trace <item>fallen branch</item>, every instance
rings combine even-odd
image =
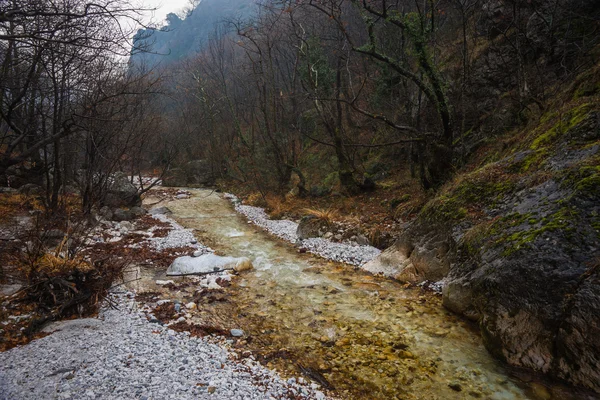
[[[172,274],[167,273],[166,276],[183,276],[181,277],[188,276],[193,276],[191,275],[200,276],[208,275],[210,274],[223,272],[227,270],[228,269],[219,269],[221,270],[217,270],[206,272],[200,272],[181,274]]]

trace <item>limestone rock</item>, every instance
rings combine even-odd
[[[363,268],[373,273],[380,273],[403,282],[439,281],[448,274],[450,262],[447,256],[450,246],[446,237],[435,232],[431,232],[421,236],[412,243],[411,238],[412,233],[407,233],[377,257],[366,264]]]
[[[298,225],[297,231],[297,235],[300,240],[308,239],[309,238],[320,237],[323,233],[328,231],[330,227],[327,222],[317,218],[313,216],[303,216]]]
[[[152,215],[168,215],[172,214],[172,211],[167,207],[163,207],[157,207],[150,209],[149,213]]]
[[[203,255],[199,257],[184,256],[176,258],[166,271],[166,276],[177,276],[191,274],[207,274],[223,270],[234,270],[238,272],[245,271],[253,268],[250,260],[244,257],[237,258],[233,257],[225,257],[216,255],[211,253]]]
[[[376,258],[366,263],[362,268],[365,270],[374,274],[382,274],[386,276],[395,278],[397,277],[401,277],[405,270],[410,269],[412,265],[409,258],[412,250],[411,248],[405,246],[399,242],[384,251]]]
[[[118,222],[123,221],[130,221],[134,219],[135,217],[133,213],[129,210],[121,209],[116,209],[113,211],[112,220]]]
[[[187,163],[183,168],[186,174],[188,184],[194,186],[210,186],[214,185],[215,181],[215,175],[210,164],[207,160],[192,160]]]
[[[125,174],[121,172],[117,172],[112,176],[103,204],[111,208],[122,207],[132,207],[141,206],[141,198],[136,187],[133,185]]]
[[[250,260],[246,258],[242,258],[233,266],[234,271],[238,272],[238,273],[252,270],[253,266]]]
[[[187,178],[185,172],[180,168],[172,168],[167,172],[163,178],[163,186],[174,187],[183,187],[187,186]]]

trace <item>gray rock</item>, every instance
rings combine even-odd
[[[404,281],[414,282],[417,278],[414,274],[414,268],[410,260],[410,255],[412,251],[412,248],[401,243],[397,242],[392,246],[384,251],[376,258],[366,263],[363,267],[363,269],[374,274],[380,274]]]
[[[18,189],[19,193],[27,195],[35,196],[40,195],[44,193],[44,189],[40,186],[35,184],[29,183],[22,186]]]
[[[241,337],[245,334],[243,330],[239,329],[231,329],[230,332],[233,337]]]
[[[186,174],[184,170],[180,168],[172,168],[167,172],[163,178],[163,186],[172,187],[184,187],[188,185],[187,178]]]
[[[126,220],[120,222],[119,225],[120,230],[129,231],[135,230],[134,229],[134,225],[130,222]]]
[[[146,214],[147,212],[144,208],[135,206],[137,207],[132,207],[129,211],[133,214],[134,218],[137,218],[142,216]]]
[[[94,318],[84,318],[82,319],[68,320],[53,322],[49,324],[42,329],[42,332],[49,333],[59,331],[77,331],[83,329],[97,329],[102,325],[102,321],[98,319]]]
[[[121,207],[130,207],[141,206],[141,198],[136,187],[132,184],[127,176],[123,172],[118,172],[113,175],[103,202],[104,205],[112,208]]]
[[[297,237],[302,240],[310,238],[320,237],[323,231],[327,231],[331,227],[327,222],[317,218],[313,216],[303,216],[298,225],[296,233]]]
[[[113,211],[112,221],[118,221],[116,222],[123,221],[130,221],[134,219],[135,217],[133,213],[129,210],[122,209],[118,208]]]
[[[172,214],[172,211],[167,207],[163,206],[161,207],[157,207],[150,209],[149,213],[151,214],[149,215],[168,215]]]
[[[445,307],[474,321],[478,320],[479,314],[473,306],[473,294],[471,285],[468,279],[464,278],[454,279],[450,278],[448,282],[442,287],[443,304]]]
[[[18,193],[18,190],[10,187],[0,187],[0,193],[5,194],[13,194]]]
[[[176,258],[167,270],[166,275],[169,276],[177,276],[191,274],[207,274],[224,270],[234,270],[240,272],[252,267],[250,260],[244,257],[239,258],[231,257],[223,257],[211,253],[195,257],[185,256]]]
[[[187,179],[188,184],[194,186],[210,186],[214,185],[215,181],[215,175],[210,164],[207,160],[193,160],[184,165],[184,169]]]
[[[111,209],[107,206],[102,206],[104,207],[101,207],[98,213],[99,215],[107,220],[112,220],[113,216],[113,213]]]
[[[357,235],[355,240],[357,244],[365,246],[371,245],[368,239],[363,235]]]
[[[10,296],[18,292],[23,286],[20,284],[2,284],[4,285],[0,285],[0,297],[3,296]]]

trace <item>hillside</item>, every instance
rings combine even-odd
[[[600,397],[600,5],[597,0],[471,0],[410,2],[329,0],[203,0],[183,18],[170,13],[163,28],[137,30],[139,13],[125,0],[0,1],[0,361],[0,392],[18,400],[48,396],[121,397],[352,399],[446,399],[483,398],[593,400]]]
[[[253,0],[203,0],[186,16],[182,19],[174,13],[167,15],[166,25],[156,30],[140,29],[133,38],[133,47],[129,62],[131,68],[140,68],[149,70],[159,66],[163,67],[186,59],[198,53],[208,42],[212,36],[228,32],[232,28],[226,23],[240,19],[247,18],[256,12]]]

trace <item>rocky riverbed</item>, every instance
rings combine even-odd
[[[297,234],[298,227],[298,223],[290,220],[272,220],[262,208],[242,204],[236,196],[232,194],[226,194],[223,196],[233,202],[236,211],[245,216],[249,222],[258,226],[270,233],[280,238],[296,245],[296,246],[309,252],[330,260],[358,266],[361,266],[379,255],[381,251],[373,246],[363,245],[349,241],[341,242],[336,242],[323,238],[316,238],[300,239]]]
[[[148,321],[146,313],[139,309],[133,293],[113,293],[111,307],[104,307],[97,318],[57,322],[45,328],[50,335],[0,354],[0,399],[10,400],[27,399],[196,399],[208,396],[212,399],[325,399],[325,395],[309,385],[298,382],[294,379],[284,380],[276,373],[261,366],[251,359],[236,360],[228,350],[229,342],[223,339],[191,337],[189,332],[177,332],[166,326]]]

